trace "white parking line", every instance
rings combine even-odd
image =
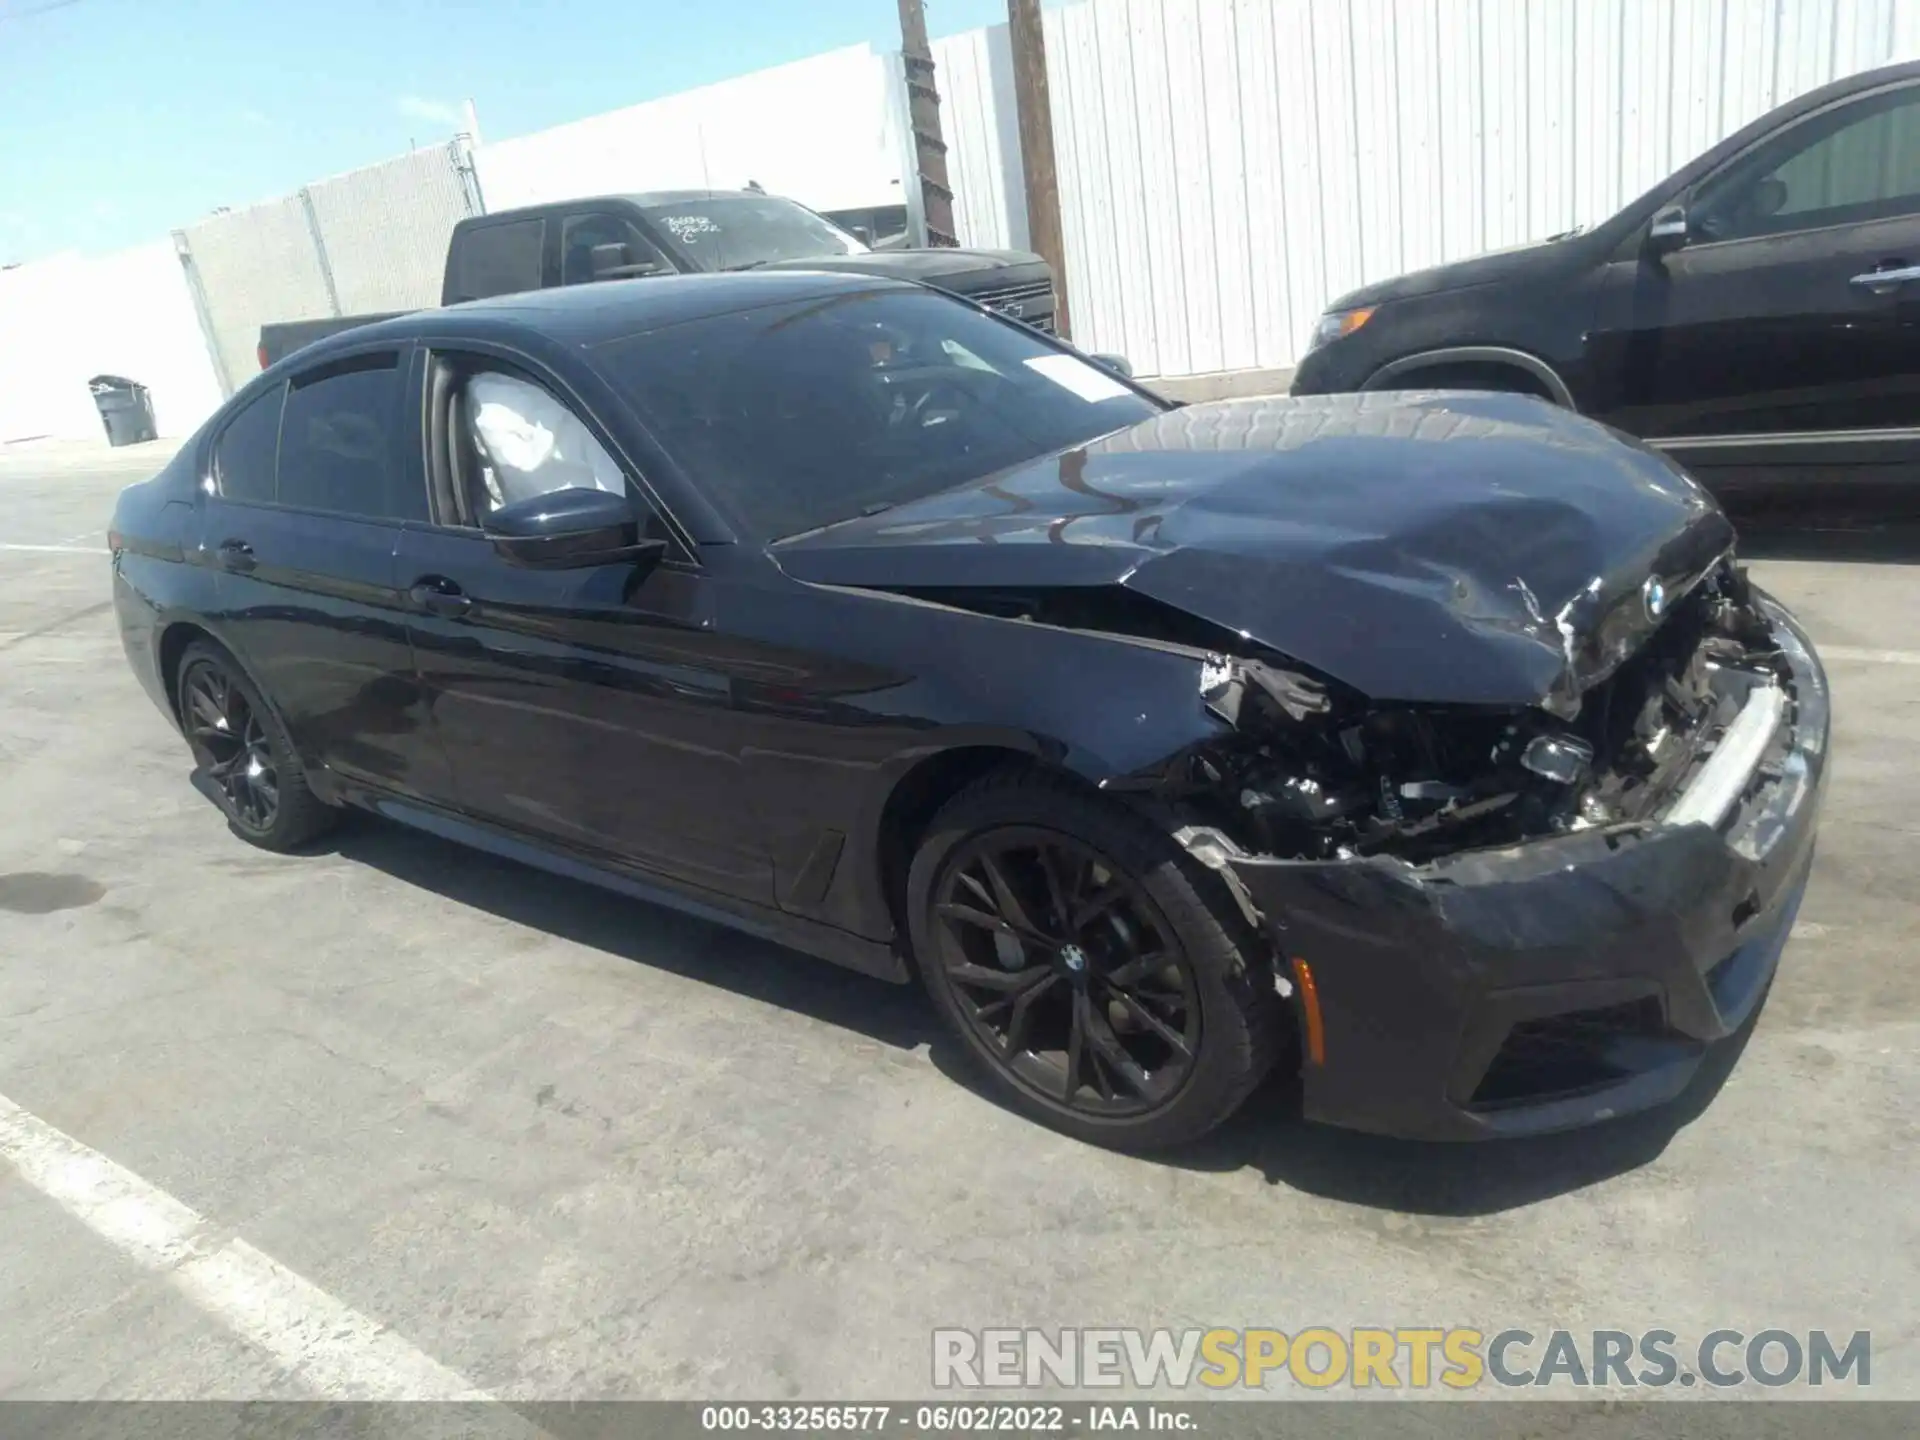
[[[1816,643],[1817,653],[1822,659],[1843,662],[1920,666],[1920,652],[1840,646],[1821,646]]]
[[[104,556],[110,553],[106,547],[82,546],[66,544],[21,544],[0,542],[0,551],[35,553],[57,553],[99,555]]]
[[[297,1383],[330,1400],[494,1400],[493,1396],[412,1346],[396,1333],[336,1299],[241,1239],[220,1240],[214,1224],[184,1203],[0,1096],[0,1153],[31,1187],[54,1201],[137,1264],[161,1274],[202,1310],[278,1362]]]

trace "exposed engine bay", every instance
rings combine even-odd
[[[1108,784],[1115,791],[1150,795],[1181,826],[1217,830],[1249,854],[1306,860],[1392,855],[1416,864],[1456,852],[1607,825],[1652,819],[1697,774],[1757,684],[1790,685],[1790,674],[1741,569],[1730,556],[1711,565],[1665,612],[1638,647],[1572,702],[1516,708],[1376,702],[1194,616],[1120,587],[1012,591],[900,588],[896,593],[1033,623],[1130,637],[1208,652],[1198,681],[1203,703],[1233,731],[1182,751],[1154,773]]]
[[[1685,785],[1736,715],[1754,684],[1786,681],[1788,672],[1755,605],[1743,571],[1727,560],[1677,601],[1640,649],[1581,697],[1576,713],[1564,720],[1535,707],[1522,711],[1373,705],[1274,664],[1217,657],[1201,681],[1204,698],[1236,734],[1177,756],[1154,788],[1188,823],[1216,827],[1250,852],[1310,860],[1387,854],[1418,862],[1462,850],[1651,817]]]

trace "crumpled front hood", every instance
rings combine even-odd
[[[1564,713],[1639,645],[1674,601],[1731,548],[1733,529],[1708,495],[1661,455],[1595,423],[1531,398],[1501,394],[1379,393],[1225,401],[1179,409],[1080,447],[941,494],[779,544],[772,551],[786,572],[803,581],[880,589],[1029,588],[1122,585],[1246,637],[1381,701],[1545,706]]]

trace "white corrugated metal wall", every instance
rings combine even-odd
[[[954,193],[956,232],[962,244],[995,248],[1027,249],[1029,242],[1008,26],[999,25],[932,42],[936,87],[941,94],[942,132],[948,151],[949,180]]]
[[[1920,0],[1084,0],[1046,12],[1048,62],[1075,340],[1087,348],[1126,353],[1141,373],[1173,375],[1290,363],[1326,300],[1359,284],[1600,220],[1719,139],[1776,104],[1836,77],[1920,54]],[[1004,26],[942,42],[936,53],[963,242],[1008,245],[1024,226],[1010,98],[1004,85]]]

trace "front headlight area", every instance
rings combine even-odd
[[[1377,307],[1361,307],[1327,312],[1317,320],[1309,337],[1306,348],[1309,353],[1332,341],[1353,333],[1368,323],[1377,312]]]
[[[1184,826],[1219,832],[1248,854],[1310,861],[1388,856],[1418,864],[1470,850],[1618,824],[1656,824],[1723,737],[1753,686],[1787,685],[1790,678],[1741,572],[1727,561],[1677,602],[1664,621],[1613,673],[1585,692],[1570,716],[1544,710],[1378,704],[1268,662],[1214,656],[1202,678],[1202,698],[1234,730],[1173,759],[1158,788]]]

